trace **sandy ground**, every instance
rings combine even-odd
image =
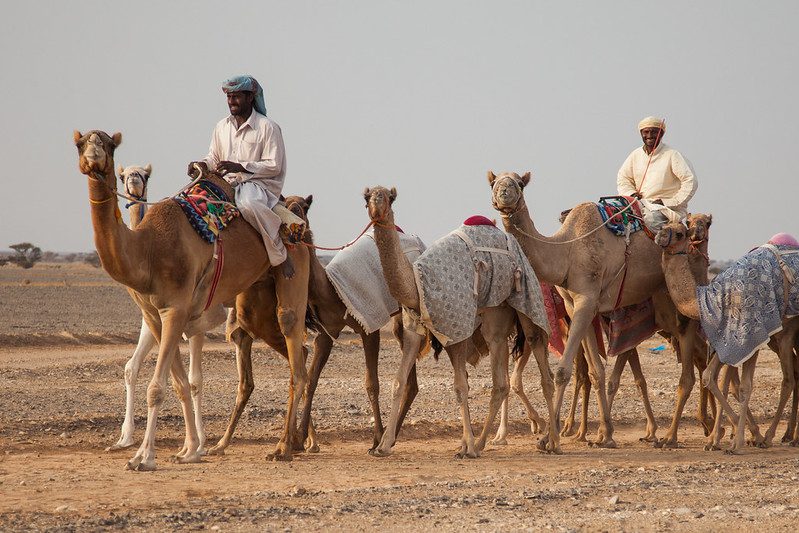
[[[519,529],[592,530],[717,530],[738,527],[795,531],[799,520],[799,449],[778,445],[770,449],[748,449],[741,457],[703,451],[704,435],[693,418],[695,396],[689,400],[680,435],[681,449],[659,450],[637,440],[645,433],[641,404],[629,373],[625,374],[614,408],[618,450],[600,450],[564,438],[564,456],[538,454],[518,401],[513,398],[511,435],[507,446],[489,446],[478,460],[453,459],[460,432],[449,361],[426,359],[419,364],[420,391],[391,458],[372,458],[365,453],[371,442],[371,415],[363,385],[363,361],[359,339],[350,334],[337,344],[321,380],[313,411],[323,446],[320,454],[299,454],[291,464],[265,461],[280,434],[289,371],[284,361],[258,342],[254,355],[256,388],[228,454],[188,466],[168,461],[182,442],[182,420],[177,402],[169,395],[158,428],[158,471],[138,474],[123,469],[133,450],[106,453],[102,449],[116,441],[124,409],[122,370],[137,334],[139,315],[126,293],[99,270],[86,265],[38,265],[32,270],[0,267],[0,530],[197,529],[224,530],[497,530]],[[235,394],[236,375],[232,349],[220,341],[209,341],[204,357],[206,427],[211,443],[223,433]],[[656,337],[646,343],[641,357],[662,436],[670,420],[679,368],[671,351],[648,352],[662,341]],[[756,376],[753,412],[763,425],[774,412],[780,374],[775,354],[763,353]],[[490,376],[486,364],[470,372],[470,397],[474,420],[482,422],[490,393]],[[384,416],[399,351],[394,340],[384,339],[381,360]],[[143,367],[137,410],[137,437],[142,438],[145,412],[144,389],[154,366],[152,356]],[[525,383],[536,408],[545,412],[536,370],[530,370]]]

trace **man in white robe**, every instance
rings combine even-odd
[[[277,204],[283,187],[286,170],[285,148],[280,127],[267,117],[262,87],[252,76],[238,76],[225,81],[222,88],[226,95],[230,114],[217,123],[214,129],[208,154],[199,164],[220,173],[235,189],[235,201],[244,218],[260,233],[272,267],[282,265],[281,271],[285,277],[290,278],[294,275],[293,265],[279,234],[281,218],[271,210]],[[189,174],[193,171],[190,163]]]
[[[687,216],[687,204],[696,191],[698,183],[690,163],[677,151],[661,142],[665,132],[665,120],[655,117],[648,117],[639,122],[638,126],[644,145],[636,149],[628,156],[618,172],[617,185],[619,194],[639,198],[644,216],[644,222],[652,231],[656,231],[667,222],[680,221]]]

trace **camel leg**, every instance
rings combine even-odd
[[[417,367],[415,363],[414,363],[409,374],[405,387],[405,391],[403,395],[400,411],[397,421],[397,425],[395,435],[398,435],[400,431],[405,418],[410,408],[410,407],[418,392]]]
[[[534,324],[526,316],[518,315],[536,361],[541,378],[541,387],[547,406],[549,420],[542,429],[546,436],[538,444],[538,448],[550,453],[561,454],[559,429],[555,423],[557,416],[554,401],[555,384],[553,374],[549,365],[547,343]]]
[[[126,364],[124,371],[124,379],[126,391],[126,408],[124,420],[121,430],[121,434],[117,442],[105,449],[107,451],[113,451],[128,448],[134,444],[134,413],[135,409],[134,400],[135,390],[141,364],[143,360],[157,344],[156,339],[143,318],[138,342],[133,354]]]
[[[610,448],[615,448],[616,444],[613,438],[613,425],[609,415],[605,383],[605,375],[604,362],[600,356],[596,338],[591,330],[585,336],[588,348],[588,354],[589,376],[593,386],[597,391],[597,397],[600,419],[597,440],[593,442],[589,442],[589,445],[594,446]]]
[[[179,352],[176,352],[170,371],[172,379],[173,389],[180,401],[184,417],[184,420],[191,418],[194,425],[194,438],[192,438],[192,432],[188,426],[188,424],[183,446],[173,457],[174,461],[180,463],[193,463],[200,462],[202,454],[200,447],[199,431],[196,425],[197,418],[195,413],[190,382],[184,366]]]
[[[747,418],[746,418],[751,435],[751,437],[746,443],[752,446],[761,446],[764,441],[764,436],[760,433],[758,425],[753,415],[749,409],[746,410]],[[735,399],[740,402],[740,382],[738,370],[736,367],[729,367],[731,391]],[[731,439],[734,435],[734,431],[731,436]]]
[[[732,454],[741,454],[744,446],[744,436],[747,418],[748,406],[753,388],[753,379],[758,355],[757,351],[753,356],[744,363],[742,369],[739,393],[741,402],[739,418],[736,426],[735,437],[731,448],[726,452]]]
[[[675,406],[670,427],[665,437],[655,441],[655,446],[659,448],[678,448],[678,431],[680,422],[684,408],[696,381],[692,356],[689,350],[681,349],[681,375],[678,383]],[[701,423],[701,415],[703,411],[700,400],[699,414]],[[706,427],[705,433],[707,437],[709,433]]]
[[[305,447],[305,451],[312,453],[317,453],[320,449],[315,437],[315,433],[312,429],[311,415],[312,403],[321,373],[327,362],[333,346],[334,340],[324,331],[320,331],[313,342],[313,357],[309,373],[309,379],[305,394],[305,399],[300,424],[301,437]],[[369,365],[367,356],[367,367]]]
[[[726,413],[730,422],[734,427],[737,416],[724,395],[718,388],[718,375],[721,365],[718,354],[714,353],[710,362],[703,373],[702,378],[703,385],[713,394],[719,406],[719,412],[717,415],[714,430],[710,437],[705,449],[708,450],[718,449],[718,443],[721,437],[721,420],[725,413]],[[729,371],[725,376],[725,390],[729,377]]]
[[[507,445],[508,421],[509,414],[508,411],[509,398],[506,398],[502,403],[500,407],[500,422],[494,438],[488,443],[492,445],[499,446]]]
[[[521,400],[525,407],[530,425],[532,434],[536,434],[545,430],[546,422],[537,412],[532,405],[524,390],[523,381],[522,377],[531,353],[530,344],[528,340],[525,344],[523,352],[515,362],[513,371],[510,379],[511,383],[511,389]],[[490,444],[499,445],[503,445],[507,444],[508,423],[509,423],[508,410],[509,399],[503,402],[500,412],[500,425],[496,435]]]
[[[370,450],[378,446],[382,437],[384,430],[381,416],[379,398],[379,392],[380,388],[378,374],[378,362],[380,346],[380,332],[374,332],[370,335],[363,333],[361,335],[366,365],[365,386],[374,418],[373,429],[373,442]]]
[[[448,347],[446,349],[454,370],[454,389],[456,400],[460,406],[463,430],[460,449],[455,456],[457,458],[475,458],[479,456],[479,451],[475,448],[474,437],[471,426],[471,421],[468,403],[468,375],[466,369],[466,364],[468,344],[471,340],[467,340]]]
[[[199,454],[204,455],[207,453],[205,447],[206,438],[202,416],[202,392],[203,386],[202,363],[202,353],[205,337],[204,332],[191,337],[189,340],[189,382],[199,440]]]
[[[186,314],[183,310],[171,309],[159,312],[161,325],[159,353],[154,374],[147,391],[148,413],[147,425],[143,442],[133,458],[128,461],[126,468],[130,470],[143,471],[156,470],[155,453],[155,437],[158,414],[163,403],[164,391],[166,387],[167,373],[171,371],[173,379],[178,387],[185,393],[185,398],[181,398],[183,408],[186,431],[186,447],[189,452],[180,462],[200,461],[200,457],[197,451],[199,441],[192,408],[187,380],[183,381],[186,377],[184,368],[178,356],[178,342],[187,320]],[[156,323],[147,322],[151,330]]]
[[[656,433],[657,425],[648,394],[648,387],[642,369],[637,349],[632,349],[629,353],[629,361],[636,385],[641,395],[646,415],[647,421],[646,435],[639,440],[643,442],[657,442]]]
[[[289,365],[291,376],[290,380],[286,415],[283,435],[277,445],[274,452],[267,455],[267,460],[286,461],[291,461],[295,447],[302,448],[302,443],[295,443],[295,435],[299,436],[297,432],[297,415],[299,404],[308,381],[305,363],[305,353],[303,349],[305,312],[307,304],[291,306],[281,304],[297,299],[307,301],[307,278],[304,282],[304,299],[300,295],[292,294],[290,290],[293,280],[285,280],[279,275],[276,281],[278,297],[278,323],[286,341]],[[303,287],[294,287],[293,290],[299,290]]]
[[[514,323],[515,313],[509,308],[497,308],[484,312],[483,317],[482,331],[488,342],[492,375],[492,389],[488,413],[483,428],[476,444],[477,452],[483,452],[490,431],[497,413],[503,402],[507,399],[510,388],[508,372],[509,360],[508,343],[511,327]]]
[[[560,415],[566,387],[570,381],[573,362],[583,339],[591,330],[590,326],[596,307],[595,305],[589,305],[585,298],[575,298],[575,305],[570,329],[563,355],[560,360],[555,372],[555,390],[554,401],[556,417],[551,422],[559,433],[561,429]],[[602,407],[603,413],[607,403],[603,403]],[[605,397],[604,386],[601,396]]]
[[[792,337],[788,335],[782,335],[779,339],[778,354],[783,376],[781,384],[779,402],[773,420],[766,432],[762,447],[770,447],[776,434],[777,428],[788,400],[795,387],[794,364],[794,360],[793,347],[794,341]]]
[[[583,385],[583,377],[576,367],[581,358],[579,356],[575,358],[575,379],[573,391],[573,395],[568,414],[561,433],[561,436],[571,436],[575,434],[575,421],[576,409],[579,399],[579,395]]]
[[[794,386],[791,411],[785,433],[782,438],[782,442],[790,442],[792,445],[799,440],[799,426],[797,426],[797,411],[799,407],[799,362],[795,356],[793,364],[794,370]]]
[[[208,450],[208,455],[223,455],[225,450],[229,445],[241,415],[254,389],[254,382],[251,357],[252,337],[241,328],[237,328],[230,334],[230,338],[236,347],[236,361],[239,380],[237,390],[235,405],[225,432],[217,444]]]
[[[724,435],[723,414],[719,405],[711,430],[708,435],[708,439],[704,448],[707,451],[716,451],[721,450],[720,443],[721,439]],[[731,374],[729,371],[731,367],[725,365],[721,368],[722,376],[722,383],[721,392],[725,398],[728,396],[730,386]],[[716,369],[716,376],[714,379],[718,382],[719,369]],[[709,397],[714,398],[707,387],[701,387],[705,390],[708,390]],[[704,370],[702,375],[704,380]]]
[[[629,360],[632,351],[626,351],[616,357],[615,363],[607,382],[607,388],[608,408],[612,414],[612,405],[620,385],[621,376],[625,367]]]
[[[372,456],[387,456],[391,454],[393,446],[396,440],[397,423],[405,389],[411,369],[415,367],[415,361],[425,337],[415,332],[412,328],[403,328],[402,357],[395,376],[392,391],[392,402],[391,411],[379,445],[368,452]]]

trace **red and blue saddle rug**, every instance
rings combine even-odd
[[[172,198],[182,209],[192,226],[202,239],[209,243],[213,243],[218,239],[221,232],[231,221],[240,215],[240,211],[236,208],[233,202],[221,188],[209,181],[201,180]]]
[[[627,226],[629,226],[629,233],[631,234],[644,229],[642,218],[642,214],[639,203],[634,201],[633,197],[623,196],[610,196],[606,197],[602,197],[596,205],[602,217],[603,222],[610,220],[605,227],[618,236],[623,236],[628,233]],[[632,203],[632,207],[628,208]]]

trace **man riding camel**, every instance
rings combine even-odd
[[[698,183],[690,163],[677,151],[661,142],[665,132],[665,120],[650,116],[640,121],[638,126],[643,142],[643,146],[634,150],[627,158],[619,170],[617,180],[619,195],[632,196],[639,198],[646,226],[654,232],[667,222],[680,221],[687,216],[687,204],[696,191]]]
[[[217,123],[213,132],[208,155],[199,163],[205,170],[212,169],[222,175],[235,189],[235,202],[243,217],[261,234],[271,265],[275,267],[282,265],[281,272],[287,279],[294,275],[294,267],[279,234],[282,219],[272,210],[277,204],[283,187],[286,170],[286,160],[284,144],[280,127],[267,117],[263,89],[252,76],[243,75],[227,79],[221,87],[226,96],[230,114]],[[193,162],[189,166],[189,175],[193,174]]]

